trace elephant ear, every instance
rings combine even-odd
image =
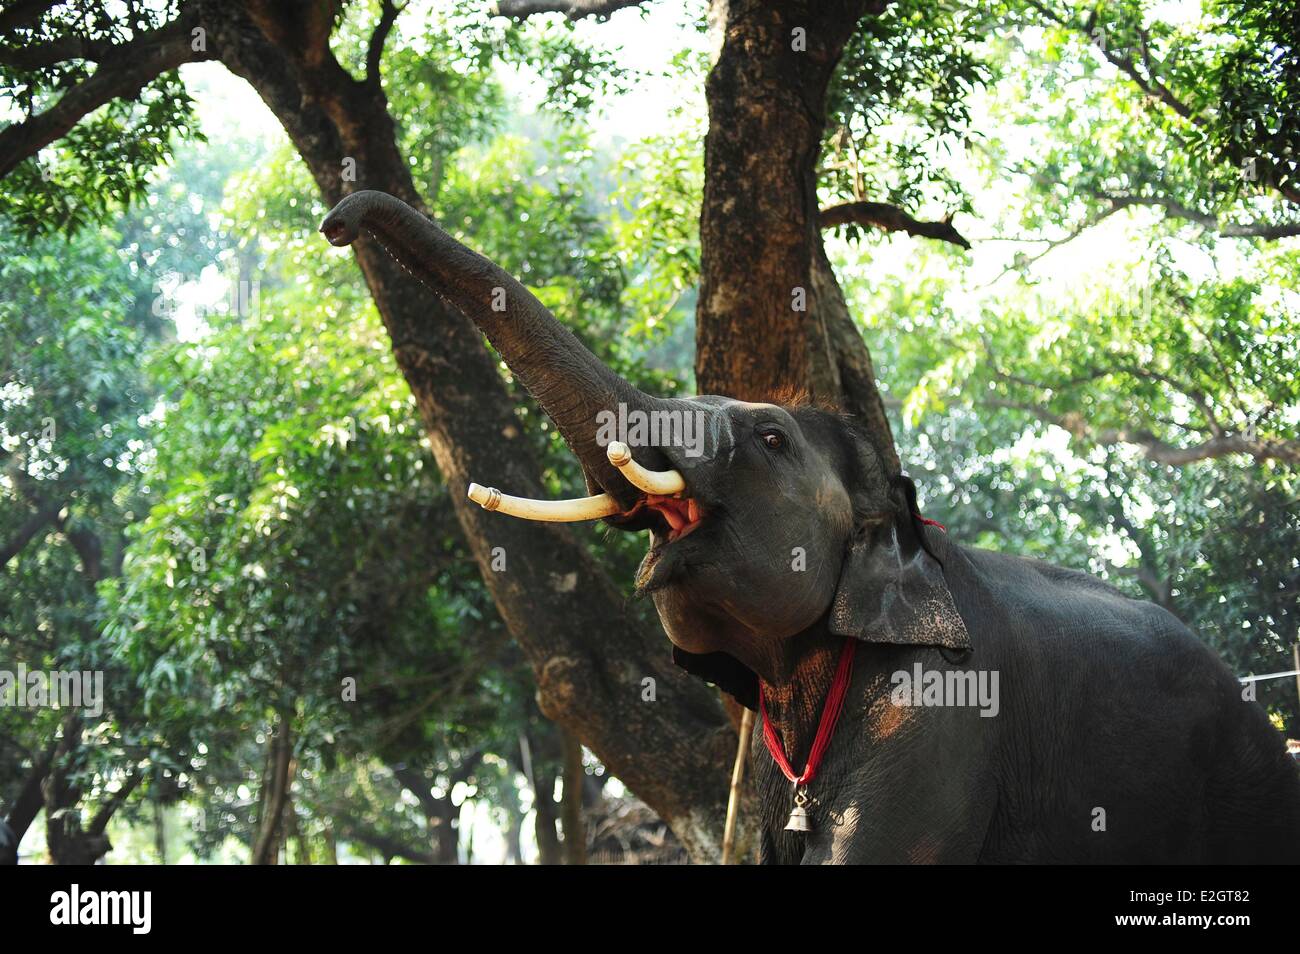
[[[902,645],[941,646],[953,649],[971,649],[969,635],[946,582],[942,566],[925,545],[914,486],[909,478],[899,477],[894,480],[890,493],[896,508],[895,515],[859,526],[844,562],[830,613],[829,626],[833,633],[870,642]]]

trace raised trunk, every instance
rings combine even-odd
[[[367,190],[349,194],[328,215],[320,229],[334,245],[349,245],[364,232],[373,235],[394,258],[447,302],[475,322],[526,389],[555,422],[563,438],[581,462],[587,474],[628,509],[640,495],[607,460],[603,446],[597,442],[598,414],[618,412],[620,405],[635,411],[667,410],[681,402],[666,401],[646,395],[606,367],[519,282],[493,262],[461,244],[407,203],[382,192]]]
[[[476,562],[508,628],[524,650],[537,678],[539,701],[546,714],[567,726],[619,777],[668,822],[687,849],[700,860],[718,857],[725,808],[726,774],[735,739],[713,692],[673,666],[663,631],[638,624],[623,597],[573,534],[561,527],[499,518],[453,493],[457,517]],[[453,488],[487,477],[516,493],[542,497],[538,464],[523,440],[507,390],[474,325],[459,312],[434,299],[374,242],[357,242],[355,254],[392,342],[396,360],[417,401],[440,472]],[[355,80],[336,64],[325,43],[310,50],[291,15],[268,35],[236,6],[204,3],[213,12],[204,21],[225,65],[250,82],[287,130],[330,206],[345,198],[341,159],[352,158],[364,184],[419,205],[407,165],[397,149],[387,103],[379,85]],[[640,700],[648,678],[654,682],[658,703],[650,706]],[[507,554],[508,572],[500,572],[493,552]],[[258,4],[263,16],[275,15],[272,7]]]

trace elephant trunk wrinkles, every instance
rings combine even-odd
[[[334,246],[349,245],[363,230],[372,234],[407,270],[474,321],[526,389],[554,421],[562,437],[581,462],[590,484],[593,480],[625,509],[631,509],[640,495],[611,462],[597,440],[600,411],[617,413],[619,404],[645,412],[677,404],[647,395],[603,365],[532,293],[499,266],[456,241],[432,221],[401,200],[380,191],[359,191],[344,198],[323,221],[320,229]]]

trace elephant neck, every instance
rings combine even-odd
[[[768,677],[759,676],[767,721],[775,731],[788,761],[796,774],[801,773],[806,765],[844,645],[844,637],[831,634],[824,625],[819,625],[788,640],[786,652],[772,669]]]

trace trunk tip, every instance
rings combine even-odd
[[[331,211],[321,223],[319,230],[332,245],[340,247],[351,244],[359,236],[365,216],[384,200],[395,202],[399,201],[390,196],[371,190],[363,190],[346,195]]]

